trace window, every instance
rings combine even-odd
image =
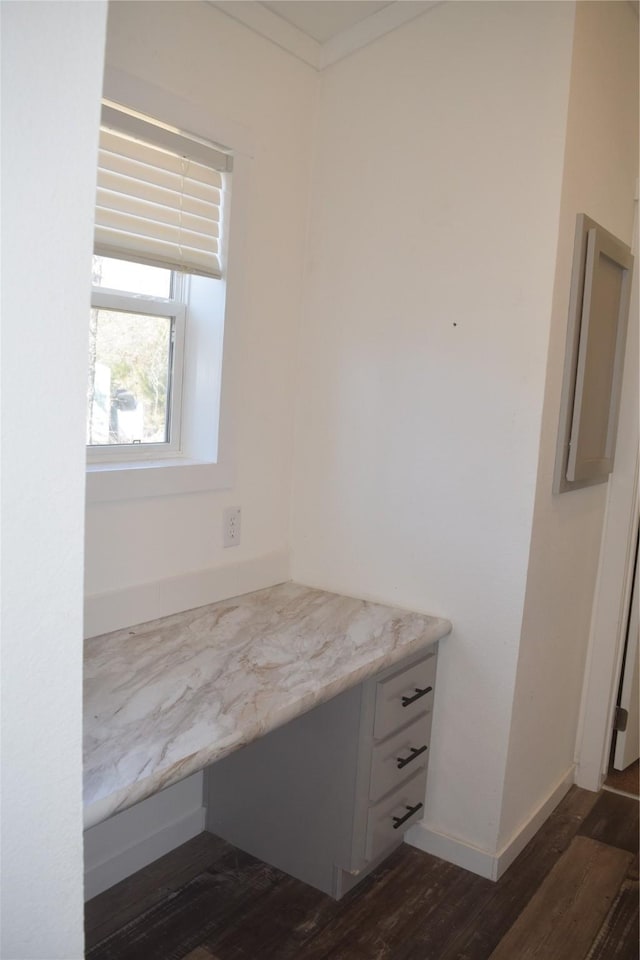
[[[180,451],[181,406],[186,307],[185,302],[186,276],[167,269],[110,258],[93,256],[93,285],[89,345],[89,378],[87,402],[87,444],[93,456],[121,458],[129,453],[139,456],[159,456]]]
[[[112,468],[114,463],[129,466],[216,460],[224,294],[221,246],[231,157],[215,146],[130,111],[105,104],[101,126],[90,322],[89,377],[87,399],[87,444],[89,464]],[[199,369],[208,364],[207,374]]]

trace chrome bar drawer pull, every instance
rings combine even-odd
[[[408,806],[406,808],[407,812],[404,816],[400,817],[393,817],[393,829],[397,829],[412,816],[419,810],[424,806],[421,802],[412,807]]]
[[[413,703],[433,690],[433,686],[429,686],[423,689],[415,688],[415,694],[411,697],[404,696],[401,698],[402,706],[406,707]]]
[[[410,748],[410,756],[403,758],[397,758],[397,768],[401,769],[427,750],[427,746],[426,744],[419,748]]]

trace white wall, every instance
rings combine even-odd
[[[109,5],[106,59],[108,70],[120,71],[156,88],[161,109],[162,99],[182,98],[193,117],[199,114],[213,127],[219,122],[218,137],[226,146],[242,148],[243,184],[234,176],[232,217],[242,203],[243,216],[231,220],[236,257],[229,265],[236,275],[228,290],[223,377],[231,384],[235,485],[226,491],[88,504],[86,546],[86,631],[91,635],[274,583],[289,577],[289,522],[294,396],[295,349],[300,310],[313,126],[318,82],[316,71],[206,4],[197,2],[127,3]],[[115,821],[87,831],[85,846],[88,897],[144,865],[202,828],[202,774],[197,774],[173,790],[120,815]],[[239,547],[222,549],[222,509],[229,504],[242,505],[242,541]]]
[[[305,582],[449,616],[456,627],[441,649],[427,804],[428,828],[485,851],[496,850],[529,553],[555,263],[573,23],[573,5],[528,3],[445,3],[324,73],[313,187],[305,308],[301,338],[293,500],[293,576]]]
[[[86,583],[90,614],[97,609],[103,614],[91,618],[92,632],[108,627],[107,608],[127,597],[129,623],[160,614],[150,604],[136,606],[137,598],[150,595],[134,588],[171,581],[174,609],[198,605],[188,587],[207,570],[213,591],[219,573],[227,595],[267,583],[245,583],[242,565],[264,561],[256,576],[288,577],[288,559],[295,345],[300,306],[314,108],[318,78],[314,70],[206,4],[197,2],[129,2],[110,5],[106,59],[108,64],[187,102],[209,118],[220,118],[220,128],[236,130],[252,151],[245,204],[241,266],[234,264],[239,282],[228,293],[227,333],[233,346],[225,360],[223,376],[232,384],[236,482],[230,491],[93,504],[87,508]],[[238,547],[222,550],[221,509],[230,504],[242,506],[242,542]],[[223,576],[229,565],[237,565],[237,575]],[[200,604],[216,597],[199,596]]]
[[[81,783],[82,591],[87,325],[98,126],[106,12],[104,3],[2,3],[2,724],[2,914],[0,954],[8,960],[79,960],[84,955],[82,917],[82,806]]]
[[[504,800],[502,839],[506,842],[529,811],[535,807],[572,764],[608,486],[602,485],[553,496],[552,484],[562,382],[575,218],[582,211],[630,245],[632,238],[635,187],[638,170],[638,18],[629,3],[588,2],[577,6],[552,324],[532,542]],[[626,456],[628,481],[632,486],[635,452],[617,451],[617,475]],[[637,429],[621,441],[637,445]]]
[[[552,303],[573,24],[573,4],[448,3],[330,69],[323,77],[203,3],[112,3],[108,39],[108,63],[168,91],[240,128],[256,147],[244,243],[246,272],[233,325],[239,348],[230,371],[238,399],[236,426],[237,481],[231,492],[93,505],[88,509],[86,585],[97,624],[111,602],[124,595],[133,622],[143,594],[153,599],[167,582],[187,596],[191,576],[228,586],[265,573],[287,559],[293,412],[297,408],[293,509],[294,575],[301,580],[451,616],[457,629],[442,649],[429,795],[430,827],[491,851],[529,809],[519,785],[531,682],[547,668],[551,639],[536,658],[533,627],[525,617],[522,656],[516,681],[540,430],[555,432],[552,370],[542,415],[547,347],[560,342],[560,286]],[[26,208],[44,164],[58,164],[55,191],[39,202],[36,224],[8,249],[3,290],[3,315],[20,316],[3,342],[5,461],[3,496],[11,499],[2,545],[13,561],[3,572],[4,769],[3,934],[12,956],[80,957],[80,597],[85,325],[103,10],[101,4],[3,4],[3,68],[11,72],[10,96],[3,90],[4,177],[16,177],[2,220]],[[312,224],[301,340],[296,354],[314,113],[319,84],[323,87],[312,192]],[[219,516],[227,502],[243,505],[243,545],[222,553]],[[74,166],[33,139],[53,121],[51,147],[62,130],[76,141]],[[540,752],[535,792],[563,765],[566,742],[556,754]],[[625,227],[610,203],[595,193],[591,214],[613,230]],[[544,589],[534,541],[527,600]],[[42,284],[21,283],[21,269],[36,258]],[[11,465],[36,462],[47,456],[47,471],[11,471]],[[585,519],[569,501],[565,509],[574,533]],[[565,177],[558,278],[569,202]],[[562,658],[565,671],[584,656],[578,645]],[[587,592],[593,568],[585,561],[579,588]],[[499,823],[505,771],[507,792],[502,832]],[[575,701],[559,718],[574,722]],[[15,416],[14,393],[27,398]],[[52,292],[43,314],[42,288]],[[508,740],[515,689],[514,732]],[[67,376],[54,376],[58,357]]]
[[[90,899],[204,830],[206,812],[203,801],[202,774],[187,778],[177,783],[86,831],[84,835],[85,879],[85,900]]]

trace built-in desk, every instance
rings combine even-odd
[[[91,639],[85,645],[84,765],[85,827],[90,827],[220,759],[444,637],[452,629],[449,621],[326,592],[290,582]]]

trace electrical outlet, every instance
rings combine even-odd
[[[241,528],[241,507],[228,507],[223,512],[223,547],[237,546],[240,542]]]

